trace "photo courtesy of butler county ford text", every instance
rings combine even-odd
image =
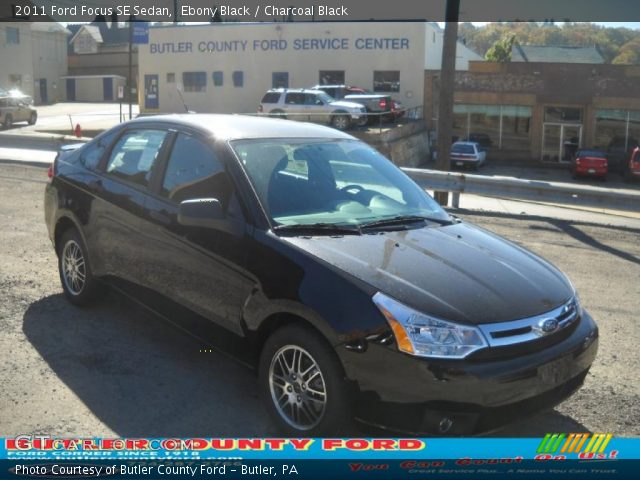
[[[640,326],[640,3],[624,0],[428,0],[229,1],[189,0],[14,0],[0,3],[0,467],[0,478],[91,478],[290,477],[320,479],[365,475],[388,479],[475,476],[632,478],[640,460]]]

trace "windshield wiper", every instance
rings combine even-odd
[[[365,223],[360,225],[360,229],[384,228],[382,227],[400,226],[418,222],[432,222],[441,225],[449,225],[453,222],[448,219],[442,219],[430,217],[413,215],[401,215],[391,218],[378,220]]]
[[[273,227],[273,231],[286,233],[293,232],[302,234],[307,233],[313,234],[336,235],[359,235],[361,234],[359,226],[353,225],[341,225],[329,223],[313,223],[309,224],[280,225]]]

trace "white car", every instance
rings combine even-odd
[[[454,143],[451,148],[450,161],[452,167],[462,167],[469,166],[477,170],[486,163],[487,151],[476,142],[468,142],[460,141]]]
[[[291,120],[305,121],[329,124],[339,130],[346,130],[363,118],[366,118],[366,108],[361,104],[345,101],[337,101],[323,91],[306,89],[271,89],[264,95],[258,109],[259,113],[281,118],[287,118]]]

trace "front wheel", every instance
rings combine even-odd
[[[335,353],[323,338],[311,329],[301,325],[291,325],[278,330],[267,340],[260,357],[259,378],[261,394],[271,416],[280,430],[290,435],[319,436],[335,435],[345,430],[352,420],[350,396],[341,365]]]
[[[36,112],[32,112],[28,121],[28,124],[31,125],[35,125],[37,121],[37,114]]]
[[[13,119],[11,115],[7,115],[3,123],[3,128],[8,130],[8,129],[12,128],[13,123]]]
[[[59,259],[58,263],[61,282],[65,296],[72,303],[80,306],[89,304],[95,301],[102,289],[102,286],[94,277],[87,259],[87,251],[83,241],[76,229],[70,229],[63,233],[60,243]]]
[[[348,115],[340,114],[334,116],[332,120],[332,124],[336,129],[341,130],[343,131],[348,129],[351,123],[350,118]]]

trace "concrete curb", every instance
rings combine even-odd
[[[42,168],[48,168],[51,164],[51,162],[44,161],[30,160],[6,159],[0,159],[0,164],[3,164],[19,166],[26,166]]]
[[[78,138],[70,135],[52,134],[32,132],[26,133],[8,133],[0,133],[0,147],[5,148],[16,148],[42,150],[57,151],[62,145],[88,142],[92,138],[86,137]]]

